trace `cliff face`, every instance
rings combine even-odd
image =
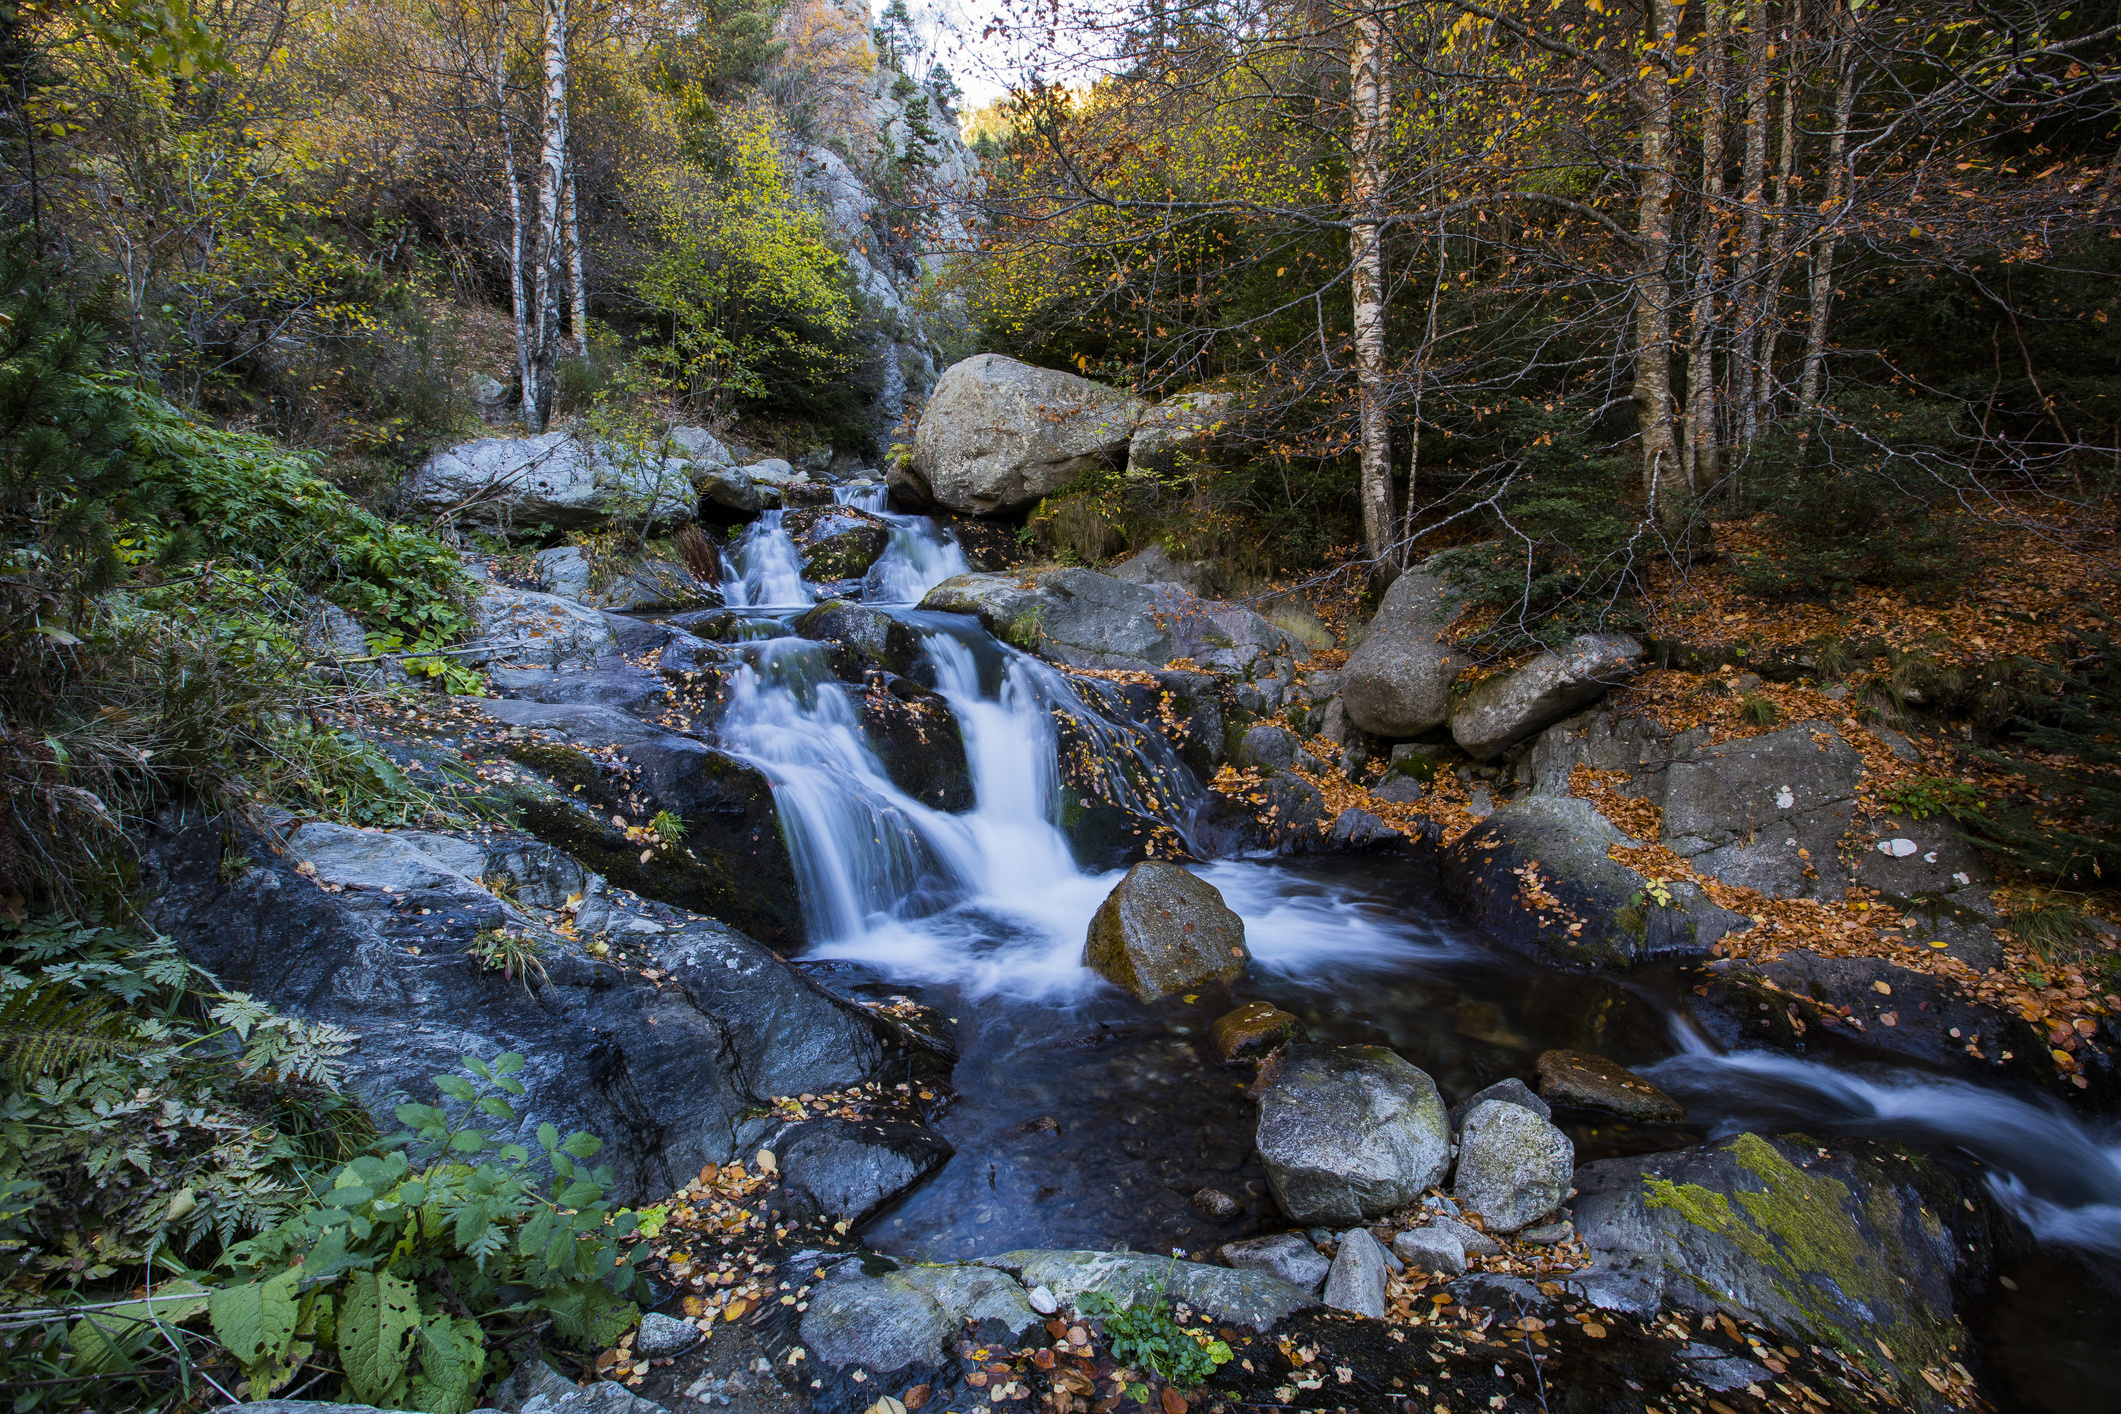
[[[951,254],[970,247],[976,237],[972,203],[982,191],[978,157],[964,145],[943,97],[878,53],[863,0],[800,0],[785,10],[776,31],[786,49],[770,79],[788,123],[786,150],[796,185],[814,201],[848,260],[873,321],[872,348],[883,373],[873,418],[880,441],[888,443],[909,410],[917,407],[940,372],[941,346],[959,317],[954,301],[917,298]]]

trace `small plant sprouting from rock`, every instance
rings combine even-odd
[[[1955,818],[1979,808],[1979,793],[1971,783],[1953,778],[1925,775],[1912,777],[1898,784],[1886,798],[1886,803],[1895,810],[1921,820],[1936,814]]]
[[[1781,718],[1781,709],[1773,700],[1756,693],[1748,693],[1740,699],[1739,708],[1741,713],[1749,722],[1762,727],[1772,726]]]
[[[666,843],[673,844],[682,839],[686,832],[686,826],[682,817],[666,808],[658,812],[650,821],[650,830]]]
[[[506,928],[491,928],[478,931],[465,954],[484,970],[500,972],[506,981],[522,980],[529,989],[533,976],[539,984],[549,981],[544,962],[548,950],[545,940],[533,934]]]
[[[1079,1303],[1084,1314],[1097,1318],[1115,1360],[1175,1387],[1192,1388],[1207,1382],[1220,1366],[1233,1359],[1232,1349],[1206,1326],[1194,1329],[1180,1324],[1163,1298],[1121,1306],[1100,1293],[1087,1293]],[[1129,1386],[1128,1395],[1146,1404],[1149,1392],[1144,1385]]]

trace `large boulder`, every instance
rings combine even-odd
[[[624,563],[602,574],[579,546],[561,546],[539,552],[533,559],[541,591],[587,606],[622,612],[687,611],[721,603],[719,587],[700,581],[686,566],[670,561],[647,560]]]
[[[1221,573],[1213,560],[1174,560],[1161,545],[1152,544],[1146,549],[1108,566],[1106,572],[1116,578],[1143,585],[1172,584],[1198,596],[1217,597],[1227,589]]]
[[[1612,846],[1642,844],[1610,824],[1586,799],[1533,794],[1501,806],[1442,852],[1439,869],[1446,894],[1483,930],[1511,945],[1542,950],[1555,960],[1584,965],[1629,965],[1660,956],[1703,956],[1724,934],[1750,926],[1746,918],[1715,905],[1697,885],[1685,880],[1650,881],[1608,855]]]
[[[1339,685],[1346,719],[1361,730],[1389,740],[1418,736],[1444,724],[1450,715],[1449,691],[1465,665],[1465,656],[1440,641],[1440,634],[1454,616],[1463,600],[1440,576],[1413,570],[1398,577],[1387,591],[1367,632],[1350,654],[1340,674]]]
[[[757,1109],[777,1096],[836,1090],[880,1078],[902,1048],[894,1027],[820,989],[762,945],[706,918],[628,916],[627,936],[650,952],[654,974],[584,955],[551,932],[566,896],[600,889],[571,859],[520,837],[377,831],[310,823],[290,835],[280,849],[239,827],[232,847],[223,822],[171,810],[141,840],[141,868],[149,919],[226,986],[249,992],[289,1013],[352,1032],[348,1085],[388,1123],[395,1096],[435,1099],[430,1076],[454,1073],[461,1057],[512,1049],[528,1057],[520,1132],[526,1139],[540,1120],[601,1136],[626,1203],[666,1194],[707,1162],[735,1158],[763,1132]],[[542,975],[505,977],[465,955],[477,936],[498,930],[547,939]],[[488,887],[505,877],[518,885],[505,900]]]
[[[1648,1123],[1679,1123],[1685,1119],[1684,1107],[1654,1084],[1603,1056],[1566,1049],[1553,1049],[1540,1053],[1536,1065],[1541,1096],[1552,1103],[1607,1112],[1631,1120]]]
[[[1261,1098],[1256,1142],[1276,1201],[1292,1220],[1304,1224],[1355,1223],[1419,1202],[1426,1189],[1442,1180],[1450,1165],[1450,1129],[1445,1106],[1431,1078],[1392,1051],[1377,1047],[1344,1047],[1292,1046],[1280,1074]]]
[[[1698,1148],[1597,1162],[1577,1171],[1573,1218],[1582,1240],[1599,1257],[1593,1268],[1563,1279],[1565,1287],[1592,1298],[1627,1286],[1611,1278],[1625,1274],[1649,1285],[1649,1301],[1769,1326],[1795,1342],[1825,1344],[1897,1379],[1928,1403],[1918,1371],[1943,1370],[1969,1347],[1955,1310],[1954,1287],[1961,1279],[1984,1277],[1988,1250],[1986,1204],[1977,1207],[1978,1183],[1927,1157],[1872,1145],[1823,1147],[1810,1137],[1765,1137],[1748,1133]]]
[[[1456,744],[1477,760],[1487,760],[1551,723],[1593,702],[1640,670],[1644,649],[1635,639],[1620,634],[1590,634],[1577,637],[1559,651],[1544,651],[1525,665],[1484,678],[1465,693],[1450,711],[1450,728]]]
[[[1249,961],[1242,919],[1225,905],[1217,888],[1177,864],[1146,860],[1135,865],[1109,895],[1090,922],[1083,963],[1146,1001],[1240,975]]]
[[[1138,584],[1087,569],[1067,568],[1048,572],[1030,588],[1005,575],[961,574],[936,585],[920,604],[921,609],[975,614],[996,637],[1073,667],[1154,671],[1183,658],[1204,670],[1285,681],[1293,674],[1294,643],[1285,632],[1243,606],[1198,598],[1173,584]]]
[[[689,464],[681,459],[615,453],[567,430],[555,430],[527,438],[480,438],[432,454],[408,482],[403,493],[407,508],[424,516],[446,516],[457,523],[487,526],[505,531],[545,524],[564,529],[597,525],[622,515],[668,524],[692,520],[696,503]]]
[[[1454,1192],[1461,1206],[1481,1215],[1489,1232],[1514,1232],[1553,1212],[1568,1195],[1575,1163],[1572,1140],[1548,1120],[1521,1104],[1494,1098],[1473,1105],[1466,1114],[1460,1137]]]
[[[932,499],[955,512],[989,515],[1021,511],[1085,472],[1119,462],[1141,413],[1141,403],[1132,397],[1068,373],[1034,367],[996,354],[980,354],[949,367],[937,382],[920,416],[913,445],[912,465]]]
[[[586,667],[618,652],[619,646],[611,626],[601,612],[560,595],[515,589],[487,583],[472,607],[477,633],[460,658],[471,667],[493,664],[548,667],[556,671],[563,667]]]

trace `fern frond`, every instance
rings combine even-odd
[[[0,1073],[17,1085],[39,1078],[69,1073],[95,1061],[117,1054],[131,1041],[125,1016],[115,1013],[109,999],[83,995],[67,986],[46,984],[15,992],[0,1008]]]

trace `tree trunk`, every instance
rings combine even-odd
[[[1394,529],[1390,435],[1386,394],[1385,302],[1382,239],[1384,161],[1391,106],[1389,63],[1381,14],[1371,9],[1357,15],[1351,35],[1351,97],[1353,116],[1350,193],[1353,326],[1360,401],[1361,497],[1365,543],[1378,573],[1387,579],[1399,568]]]
[[[503,172],[511,221],[511,241],[508,260],[511,285],[511,308],[516,349],[520,399],[527,419],[532,403],[532,336],[525,277],[525,225],[520,181],[513,145],[513,120],[508,108],[505,79],[507,40],[505,27],[497,34],[494,82],[496,112],[502,136]]]
[[[1758,434],[1758,405],[1754,397],[1763,295],[1758,286],[1763,247],[1769,89],[1768,74],[1768,27],[1764,4],[1755,4],[1747,15],[1747,77],[1742,185],[1742,219],[1734,298],[1742,312],[1732,388],[1740,414],[1742,444],[1749,447]]]
[[[570,329],[578,351],[586,355],[588,326],[584,252],[582,247],[577,198],[577,182],[570,154],[564,192],[564,216],[569,254]]]
[[[1777,343],[1783,321],[1783,284],[1790,255],[1790,234],[1798,191],[1796,171],[1797,125],[1797,94],[1803,82],[1796,49],[1803,24],[1803,0],[1791,0],[1784,28],[1783,54],[1785,66],[1774,218],[1769,228],[1767,266],[1761,294],[1761,331],[1754,397],[1760,419],[1772,421],[1778,390],[1774,368]]]
[[[1717,340],[1715,291],[1720,265],[1726,217],[1724,209],[1724,54],[1727,0],[1708,0],[1702,39],[1702,207],[1699,224],[1698,257],[1687,366],[1687,481],[1696,497],[1711,488],[1720,477],[1719,434],[1715,365]]]
[[[1836,46],[1840,72],[1829,144],[1827,187],[1821,229],[1813,244],[1807,337],[1800,382],[1799,410],[1806,418],[1817,411],[1823,389],[1823,369],[1832,293],[1832,275],[1836,244],[1832,229],[1843,218],[1840,209],[1850,190],[1850,174],[1845,168],[1847,140],[1856,93],[1857,62],[1853,45],[1841,40]]]
[[[1676,171],[1673,131],[1673,102],[1668,68],[1675,50],[1682,0],[1647,0],[1651,41],[1637,80],[1641,121],[1641,172],[1637,219],[1639,254],[1634,280],[1635,333],[1633,397],[1637,408],[1646,500],[1651,513],[1669,532],[1683,529],[1691,515],[1691,500],[1674,434],[1671,358],[1673,292],[1669,275],[1671,203]]]
[[[563,251],[562,194],[566,176],[568,55],[566,0],[545,0],[543,38],[544,85],[534,275],[535,326],[529,379],[525,392],[525,422],[533,432],[544,431],[551,415],[560,342],[560,280]]]

